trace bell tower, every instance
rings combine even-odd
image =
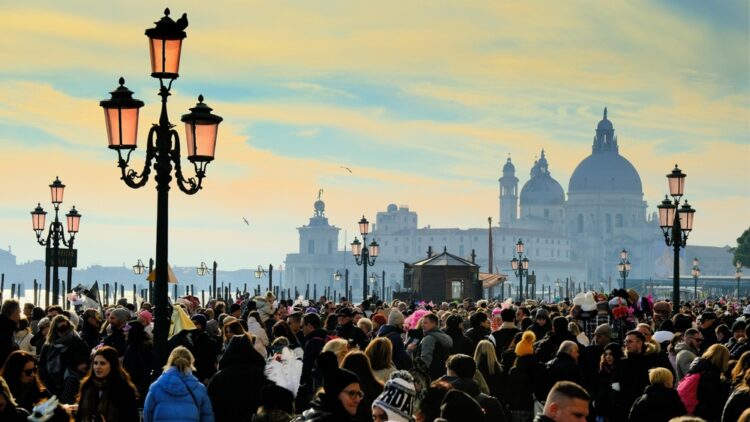
[[[499,203],[500,209],[499,223],[500,227],[511,227],[518,218],[518,178],[515,177],[515,168],[509,156],[503,168],[503,176],[499,179],[500,189]]]

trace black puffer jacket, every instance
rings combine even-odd
[[[746,388],[737,388],[730,396],[724,407],[721,421],[734,421],[739,420],[740,415],[747,409],[750,408],[750,389]]]
[[[541,400],[544,400],[545,387],[548,383],[548,375],[545,366],[537,361],[533,355],[528,355],[517,358],[517,364],[510,369],[508,376],[508,383],[509,387],[506,394],[506,402],[511,410],[517,410],[532,411],[534,404],[534,396]]]
[[[658,422],[666,422],[675,417],[686,415],[687,411],[676,390],[659,385],[649,385],[642,396],[637,399],[630,410],[628,421],[637,422],[649,421]]]
[[[700,373],[701,375],[698,385],[697,394],[698,404],[694,411],[694,415],[712,421],[720,419],[724,405],[729,397],[729,383],[722,379],[720,369],[715,367],[703,358],[700,357],[695,359],[688,370],[688,374]]]
[[[340,401],[335,397],[328,397],[323,393],[311,403],[311,408],[303,412],[302,415],[292,420],[295,422],[361,422],[358,418],[349,414],[344,408]]]

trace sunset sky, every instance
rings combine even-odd
[[[579,2],[503,1],[184,1],[161,5],[150,1],[50,1],[4,2],[0,12],[0,132],[0,192],[0,248],[10,247],[20,263],[44,257],[44,249],[36,244],[29,213],[38,202],[50,213],[49,184],[57,175],[67,186],[63,214],[73,205],[83,214],[78,238],[79,266],[132,264],[155,254],[156,183],[135,191],[119,181],[116,154],[107,148],[104,121],[99,101],[108,97],[120,76],[146,105],[141,111],[139,145],[130,162],[141,171],[147,130],[158,118],[158,81],[150,77],[147,40],[145,33],[170,5],[174,19],[187,12],[189,19],[179,78],[175,81],[169,108],[173,124],[201,95],[222,118],[215,161],[209,165],[202,192],[187,197],[173,184],[170,199],[170,263],[183,267],[216,260],[224,270],[282,263],[286,253],[298,251],[297,227],[307,223],[320,188],[330,222],[341,228],[340,248],[351,241],[362,213],[372,219],[390,203],[405,204],[418,213],[420,227],[485,227],[488,215],[497,220],[500,169],[510,153],[523,184],[536,157],[544,147],[552,174],[566,190],[573,168],[590,153],[594,130],[606,105],[619,139],[620,151],[639,171],[650,212],[668,190],[665,175],[677,162],[687,175],[686,197],[697,210],[691,244],[729,246],[750,224],[750,35],[748,2],[658,1]]]

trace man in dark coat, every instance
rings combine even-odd
[[[582,368],[578,365],[579,349],[577,343],[570,341],[564,341],[561,345],[555,358],[554,358],[546,364],[550,374],[550,387],[559,381],[570,381],[582,386],[584,382]]]
[[[584,383],[580,385],[593,394],[599,371],[601,357],[604,352],[605,346],[610,343],[612,335],[611,327],[607,324],[601,324],[595,329],[594,334],[593,344],[585,347],[581,350],[579,361],[584,377]]]
[[[471,315],[469,319],[471,327],[466,331],[466,335],[472,342],[472,351],[471,355],[480,341],[485,340],[485,339],[494,342],[494,338],[491,335],[491,325],[487,314],[483,312],[476,312]]]
[[[207,387],[207,392],[213,408],[216,422],[249,421],[256,412],[259,404],[260,391],[269,382],[264,374],[265,360],[253,347],[248,336],[238,335],[231,338],[224,353],[219,362],[219,370],[211,379]]]
[[[715,331],[716,329],[717,315],[713,312],[705,312],[701,314],[699,324],[699,330],[703,335],[704,340],[701,346],[700,352],[703,353],[712,345],[718,343],[718,339]]]
[[[354,325],[352,318],[353,314],[351,308],[342,308],[338,313],[338,320],[339,324],[335,330],[335,335],[348,340],[360,348],[360,350],[364,351],[368,343],[367,338],[363,331],[358,327]]]
[[[613,378],[613,390],[621,392],[620,397],[622,401],[622,408],[626,409],[630,409],[637,398],[641,396],[649,382],[649,377],[648,372],[650,368],[650,359],[644,354],[646,340],[644,334],[634,330],[626,334],[625,341],[626,357],[620,361],[618,369]]]
[[[538,341],[535,345],[537,349],[535,355],[540,362],[545,363],[552,359],[555,355],[563,341],[569,340],[577,343],[576,337],[567,330],[568,322],[566,318],[558,315],[552,322],[552,331],[547,334],[542,340]]]
[[[195,358],[196,377],[205,384],[213,375],[216,371],[216,360],[221,351],[221,344],[218,339],[206,333],[207,319],[203,314],[197,314],[190,317],[197,328],[190,333],[191,340],[193,347],[192,351]]]
[[[309,408],[314,392],[322,383],[320,376],[314,376],[315,362],[316,358],[320,355],[325,344],[328,333],[320,327],[322,323],[319,315],[315,313],[308,313],[303,316],[302,328],[305,339],[305,343],[303,355],[303,365],[299,391],[296,398],[296,411],[300,413]]]
[[[511,308],[501,310],[500,315],[502,322],[500,328],[492,333],[495,341],[496,355],[499,363],[501,360],[502,353],[507,350],[513,339],[516,333],[521,332],[514,323],[515,319],[515,314]]]
[[[123,357],[126,347],[126,342],[123,330],[124,327],[130,319],[131,316],[129,311],[124,308],[116,308],[110,312],[108,320],[112,332],[103,340],[104,345],[114,347],[118,352],[119,357]]]
[[[4,364],[9,355],[18,348],[15,342],[15,331],[20,320],[21,310],[19,303],[16,300],[11,299],[4,301],[0,310],[0,364]]]
[[[85,341],[88,346],[92,349],[101,343],[101,335],[99,331],[101,323],[98,312],[94,309],[87,309],[82,315],[80,319],[81,323],[80,337]]]
[[[391,342],[393,351],[392,355],[394,364],[398,370],[408,370],[412,368],[412,362],[411,358],[407,352],[403,340],[402,335],[404,332],[403,328],[404,320],[404,316],[399,310],[394,308],[389,314],[386,325],[381,326],[377,336],[388,338]]]
[[[449,383],[456,389],[464,392],[476,400],[485,412],[485,420],[490,421],[497,421],[501,422],[506,420],[502,405],[497,398],[481,393],[478,383],[473,378],[476,372],[476,363],[472,357],[461,354],[457,354],[449,357],[446,362],[447,374],[438,379]]]

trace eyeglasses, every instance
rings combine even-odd
[[[352,399],[363,399],[364,395],[364,392],[357,390],[343,390],[342,392],[346,394]]]
[[[38,368],[37,366],[32,367],[34,368],[22,370],[24,371],[22,372],[27,376],[32,376],[37,372]]]

